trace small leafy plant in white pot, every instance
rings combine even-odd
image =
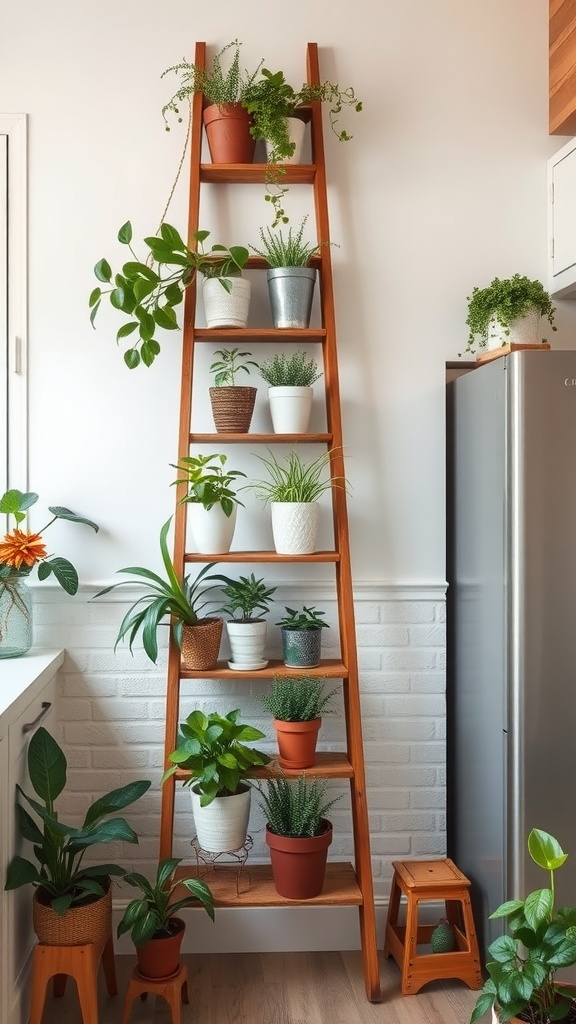
[[[190,504],[189,519],[194,541],[199,552],[210,554],[227,553],[230,549],[235,529],[238,505],[243,505],[234,488],[236,480],[247,475],[239,470],[226,470],[227,456],[219,453],[208,455],[184,456],[173,467],[185,475],[173,483],[187,485],[187,492],[180,502]]]
[[[231,617],[226,623],[231,650],[231,659],[228,663],[229,668],[236,670],[256,670],[266,667],[268,660],[265,656],[267,633],[267,623],[264,617],[268,612],[276,587],[267,587],[263,578],[256,579],[253,572],[250,576],[241,576],[236,579],[224,575],[216,574],[209,578],[225,583],[222,591],[227,600],[220,610]]]
[[[492,350],[510,344],[547,346],[547,340],[543,338],[540,323],[543,318],[548,321],[552,331],[556,331],[554,320],[555,309],[550,296],[540,281],[516,274],[507,279],[494,278],[490,285],[484,288],[475,287],[468,299],[468,315],[466,321],[469,331],[468,345],[465,352],[474,353],[477,348],[482,351]]]
[[[313,402],[313,385],[321,376],[316,359],[308,357],[303,350],[297,350],[288,356],[283,353],[277,353],[270,359],[260,364],[259,374],[268,385],[268,396],[274,433],[281,434],[299,434],[308,432]]]
[[[268,479],[257,480],[245,485],[246,489],[251,489],[264,504],[270,504],[273,535],[276,554],[308,554],[314,552],[318,533],[320,510],[318,499],[335,484],[341,482],[323,474],[330,464],[332,454],[328,451],[309,463],[304,463],[294,449],[280,462],[268,448],[268,457],[258,456],[268,473]]]

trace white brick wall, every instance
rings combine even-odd
[[[380,901],[388,897],[392,858],[445,855],[445,605],[442,585],[412,585],[355,588],[355,603],[369,811],[376,897]],[[113,651],[118,625],[134,595],[116,593],[95,603],[85,591],[71,599],[55,588],[34,589],[35,643],[40,646],[64,647],[67,653],[60,678],[61,695],[57,729],[69,761],[68,793],[61,801],[62,816],[75,820],[83,814],[88,801],[132,779],[145,778],[153,781],[149,793],[125,813],[141,838],[138,846],[123,844],[107,849],[105,857],[147,871],[157,859],[163,754],[166,664],[164,644],[157,666],[150,663],[138,645],[133,657],[124,646]],[[258,700],[266,684],[257,681],[182,681],[182,717],[195,707],[224,712],[240,707],[243,717],[267,733],[266,749],[273,749],[273,730]],[[303,600],[323,608],[332,629],[323,634],[325,655],[337,654],[336,605],[331,590],[306,584],[305,594],[279,587],[270,622],[280,617],[284,604]],[[353,856],[347,784],[333,785],[343,797],[331,813],[336,829],[331,855],[338,858]],[[189,792],[179,787],[176,802],[174,856],[188,857],[191,820]],[[319,747],[341,749],[345,738],[340,699],[336,700],[335,713],[324,718]],[[254,858],[267,858],[261,815],[254,799],[250,829],[255,841]],[[280,655],[280,630],[269,626],[269,654]]]

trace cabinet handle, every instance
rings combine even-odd
[[[25,723],[22,727],[22,733],[26,734],[34,730],[48,713],[52,705],[51,702],[43,701],[41,705],[42,709],[34,720],[29,723]]]

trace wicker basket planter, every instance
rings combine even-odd
[[[248,433],[253,413],[257,390],[255,387],[247,386],[221,387],[210,387],[209,392],[215,426],[218,433]]]
[[[103,946],[111,933],[112,921],[112,893],[110,880],[108,879],[108,890],[105,895],[90,903],[80,906],[73,906],[62,916],[58,915],[49,904],[43,901],[43,892],[40,887],[35,890],[33,898],[33,927],[39,942],[54,946],[80,945],[90,943]]]
[[[223,626],[223,620],[219,618],[207,618],[194,625],[183,625],[182,634],[182,669],[189,670],[210,671],[216,667],[218,658]]]

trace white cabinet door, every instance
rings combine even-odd
[[[573,139],[553,156],[548,163],[548,188],[549,202],[548,213],[549,235],[549,290],[554,297],[576,297],[576,139]]]
[[[9,894],[3,891],[3,887],[10,855],[7,836],[7,809],[9,805],[7,789],[8,765],[8,737],[0,737],[0,799],[1,803],[0,826],[0,950],[5,951],[9,947],[8,936],[7,908]],[[0,958],[0,1017],[2,1021],[9,1020],[8,1014],[9,994],[7,957],[3,954]]]
[[[7,846],[10,858],[16,854],[29,858],[32,853],[30,844],[23,840],[17,831],[14,810],[16,800],[16,784],[20,785],[27,794],[34,796],[28,779],[27,762],[28,742],[40,723],[50,729],[50,718],[54,716],[56,683],[54,678],[34,699],[20,716],[10,724],[8,735],[8,752],[6,802],[7,812],[6,818]],[[7,1016],[3,1018],[11,1024],[20,1024],[21,1020],[26,1020],[24,990],[25,975],[29,957],[35,940],[32,928],[32,886],[26,886],[5,894],[6,927],[9,940],[6,944],[6,985],[9,1001]]]

